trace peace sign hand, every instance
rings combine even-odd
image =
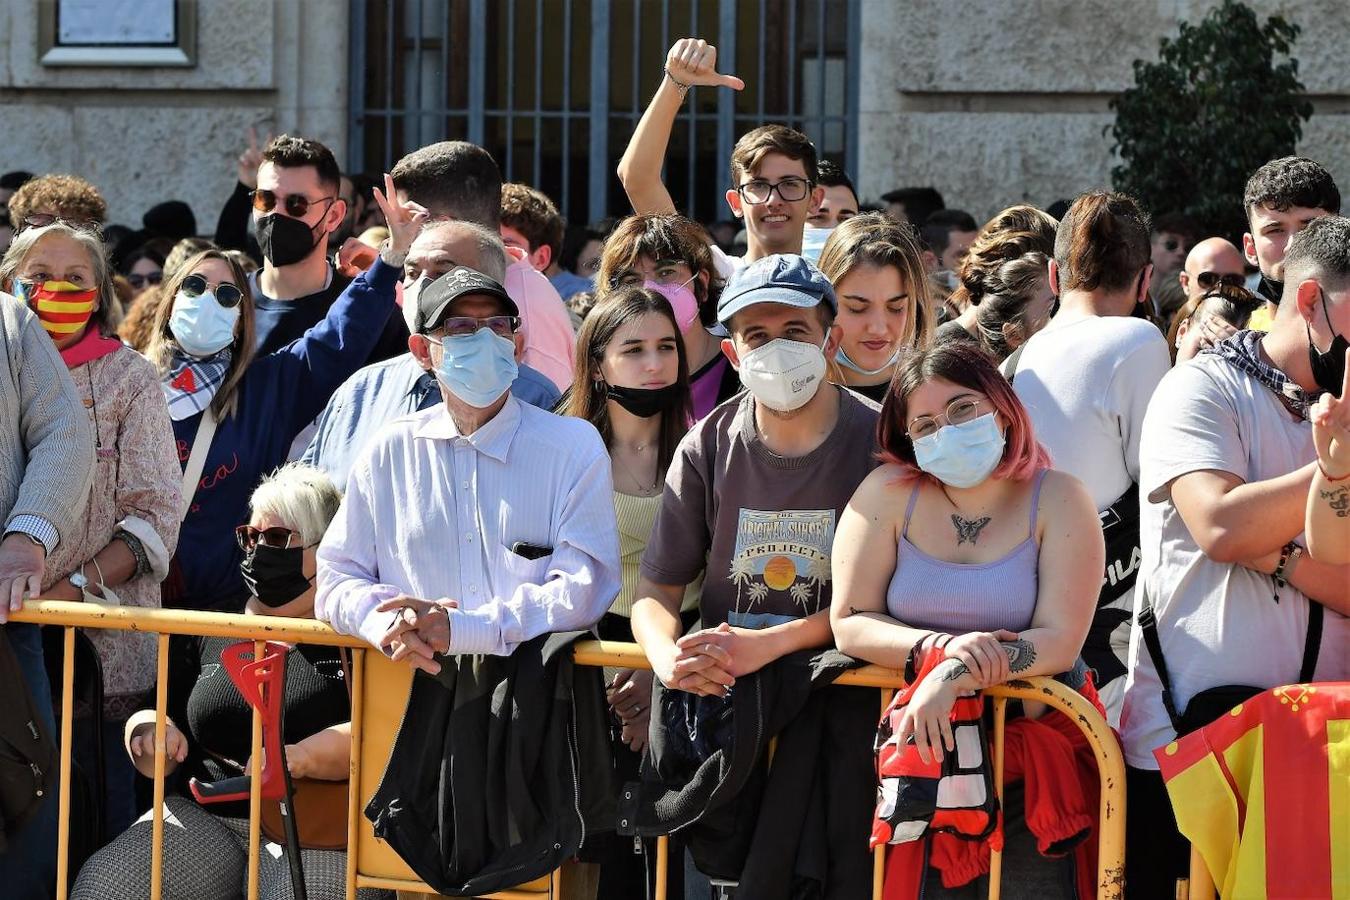
[[[1311,415],[1314,439],[1321,468],[1327,476],[1338,480],[1350,474],[1350,366],[1345,373],[1339,399],[1332,396],[1331,392],[1324,393],[1313,409]],[[1346,363],[1350,365],[1350,349],[1346,354]]]
[[[387,172],[384,177],[385,187],[383,193],[378,187],[373,190],[374,197],[384,217],[391,236],[385,261],[392,265],[401,267],[412,243],[422,227],[429,220],[429,213],[427,209],[412,201],[398,202],[392,177]]]
[[[258,169],[262,162],[262,151],[259,147],[255,128],[250,126],[248,130],[249,144],[248,148],[237,157],[237,173],[238,181],[251,189],[256,189]],[[263,144],[264,147],[272,141],[272,136],[269,132]]]
[[[666,63],[666,72],[673,81],[686,86],[717,86],[743,90],[745,85],[743,80],[733,75],[719,74],[716,70],[716,48],[701,39],[685,38],[677,41],[669,51]]]

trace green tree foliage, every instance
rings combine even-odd
[[[1238,236],[1246,224],[1240,201],[1248,175],[1268,160],[1292,154],[1313,109],[1298,78],[1298,61],[1289,55],[1301,28],[1277,16],[1261,23],[1252,9],[1235,0],[1226,0],[1197,25],[1182,22],[1178,37],[1161,39],[1158,62],[1134,61],[1135,85],[1110,102],[1117,118],[1110,130],[1122,163],[1112,170],[1115,188],[1135,195],[1155,216],[1177,211],[1194,217],[1208,234]]]

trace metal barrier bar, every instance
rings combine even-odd
[[[63,646],[64,662],[62,674],[62,692],[60,736],[59,789],[58,814],[59,818],[58,841],[57,895],[59,900],[65,900],[69,881],[69,823],[71,795],[67,787],[70,783],[72,764],[73,742],[73,716],[75,629],[67,626],[63,631]]]
[[[161,900],[164,783],[169,635],[225,637],[258,642],[269,640],[355,648],[359,651],[367,645],[360,639],[340,634],[314,620],[190,611],[105,606],[75,602],[39,600],[12,614],[11,620],[66,628],[63,679],[61,819],[58,844],[58,872],[68,872],[68,800],[71,704],[73,695],[74,627],[158,632],[151,899]],[[1086,734],[1097,758],[1101,782],[1097,900],[1122,900],[1124,877],[1125,780],[1122,753],[1104,719],[1081,695],[1048,678],[1017,679],[983,691],[995,701],[995,788],[1002,796],[1003,726],[1007,699],[1035,700],[1064,712]],[[573,655],[576,665],[647,669],[651,667],[637,644],[587,640],[577,644]],[[904,683],[900,671],[875,666],[863,666],[842,674],[834,684],[891,690]],[[348,855],[347,896],[354,900],[356,885],[429,891],[421,882],[363,878],[356,870],[354,845]],[[251,798],[250,900],[255,900],[261,779],[254,778]],[[353,662],[352,747],[358,750],[361,732],[361,668],[358,657]],[[350,771],[352,788],[348,810],[349,833],[354,839],[359,818],[359,753],[354,751]],[[259,715],[254,714],[254,768],[262,759]],[[658,841],[658,868],[669,865],[668,852]],[[993,863],[991,859],[991,897],[998,897]],[[881,863],[876,863],[874,886],[879,897]]]

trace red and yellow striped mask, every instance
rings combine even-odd
[[[76,334],[85,328],[97,305],[98,291],[94,289],[85,290],[67,281],[49,281],[38,284],[25,285],[25,300],[38,317],[42,326],[54,340],[62,340]]]

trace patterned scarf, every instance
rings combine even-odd
[[[205,410],[223,382],[231,361],[231,350],[227,348],[213,356],[202,359],[193,359],[175,348],[172,352],[170,370],[162,385],[172,421],[179,421],[189,418]]]
[[[1306,421],[1311,407],[1318,397],[1305,391],[1284,373],[1261,359],[1259,348],[1263,333],[1250,330],[1244,330],[1201,352],[1214,354],[1252,377],[1283,400],[1290,409],[1296,412]]]

